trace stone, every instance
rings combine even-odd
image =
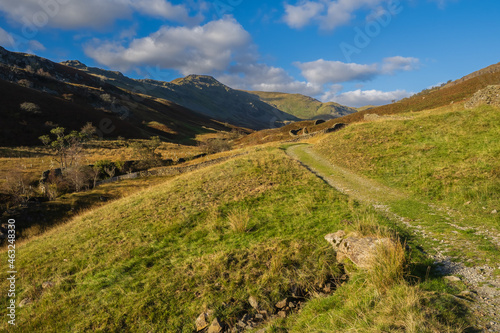
[[[289,300],[290,299],[286,298],[282,300],[275,304],[276,308],[281,309],[285,308],[288,304]]]
[[[481,105],[489,105],[500,106],[500,85],[491,85],[487,87],[476,92],[470,100],[464,104],[465,108],[469,109],[477,107]]]
[[[329,243],[331,243],[334,248],[338,248],[340,245],[340,244],[344,239],[346,235],[346,233],[342,230],[340,230],[335,233],[329,234],[324,237]]]
[[[255,315],[255,319],[262,321],[264,320],[264,316],[261,314],[259,313]]]
[[[21,308],[25,306],[29,305],[33,303],[33,300],[30,298],[23,298],[25,299],[21,300],[18,306]]]
[[[198,331],[200,331],[204,329],[209,325],[207,321],[207,314],[204,312],[198,316],[198,317],[195,322],[197,332]]]
[[[497,214],[498,212],[496,209],[492,211],[491,214]]]
[[[42,284],[42,288],[44,289],[51,288],[55,286],[55,283],[50,281],[46,281],[48,282],[43,282]]]
[[[257,299],[253,296],[250,296],[248,299],[249,302],[253,309],[258,310],[258,303]]]
[[[264,316],[268,316],[269,315],[267,311],[268,310],[260,310],[262,311],[258,311],[258,313],[264,315]]]
[[[286,318],[287,313],[285,312],[287,311],[279,311],[278,313],[278,317],[282,318]]]
[[[458,282],[462,280],[458,277],[454,276],[446,276],[443,278],[451,282]]]
[[[208,333],[219,333],[223,331],[223,327],[222,323],[217,319],[219,318],[215,318],[212,322],[207,332]]]
[[[363,237],[352,236],[346,237],[344,230],[340,230],[335,233],[326,235],[325,238],[333,247],[337,254],[337,261],[342,262],[347,258],[360,268],[370,268],[377,253],[378,246],[390,247],[394,247],[395,243],[389,238]]]

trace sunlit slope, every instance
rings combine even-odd
[[[250,93],[259,96],[261,100],[289,114],[291,114],[301,119],[325,118],[324,119],[336,118],[357,112],[356,109],[338,104],[333,102],[323,103],[313,98],[299,94],[293,94],[274,92],[250,91]]]
[[[470,110],[457,106],[418,113],[404,114],[398,119],[382,118],[374,122],[351,125],[342,131],[326,137],[315,149],[335,164],[377,179],[388,185],[405,190],[437,204],[444,204],[455,209],[476,217],[479,223],[490,222],[498,226],[499,215],[491,213],[500,207],[500,111],[496,108],[485,106]]]
[[[223,164],[185,175],[94,211],[89,212],[35,240],[17,247],[18,299],[32,298],[33,304],[18,309],[17,332],[76,332],[101,330],[111,332],[192,332],[196,317],[207,308],[214,310],[217,317],[225,321],[234,320],[251,309],[247,299],[251,293],[260,300],[262,307],[272,311],[274,304],[293,290],[310,290],[338,273],[333,252],[323,238],[325,234],[339,229],[340,220],[351,217],[347,200],[279,150],[263,150]],[[48,281],[55,283],[55,287],[43,289],[41,284]],[[5,281],[2,274],[1,287],[6,288]],[[2,298],[2,306],[6,306],[7,299]]]

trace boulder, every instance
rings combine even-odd
[[[395,246],[395,243],[389,238],[365,237],[352,236],[346,237],[346,233],[342,230],[335,233],[326,235],[325,238],[333,247],[337,254],[337,261],[342,262],[347,258],[360,268],[370,268],[377,253],[377,248],[380,246]]]

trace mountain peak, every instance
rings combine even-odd
[[[60,63],[60,64],[71,67],[79,69],[86,69],[87,67],[86,65],[81,62],[77,60],[69,60],[65,61]]]
[[[191,85],[218,86],[222,86],[223,84],[221,83],[213,77],[208,75],[200,75],[192,74],[183,78],[179,78],[172,81],[170,82],[172,83],[180,85],[185,85],[187,84]]]

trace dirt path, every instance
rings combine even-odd
[[[408,195],[397,190],[338,166],[332,164],[327,160],[313,151],[311,145],[300,144],[287,147],[287,153],[328,184],[341,192],[358,200],[369,204],[393,220],[404,225],[426,240],[429,248],[425,249],[434,259],[441,274],[460,278],[471,290],[456,296],[467,302],[481,324],[480,328],[484,332],[500,332],[500,289],[500,279],[495,276],[495,269],[500,269],[500,263],[496,262],[480,265],[471,265],[472,260],[464,256],[451,256],[447,253],[463,253],[464,249],[470,252],[480,248],[481,244],[476,244],[470,239],[464,240],[459,231],[465,228],[456,224],[451,214],[429,205],[429,215],[442,215],[446,221],[447,232],[436,233],[425,220],[414,220],[394,213],[390,205],[397,201],[406,199]],[[491,242],[497,245],[498,235],[491,236]]]

